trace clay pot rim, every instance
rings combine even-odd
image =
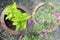
[[[34,19],[34,15],[37,9],[42,6],[46,4],[43,2],[42,3],[38,3],[34,8],[32,12],[32,19],[35,23],[36,25],[37,23]],[[55,30],[57,30],[55,29],[59,26],[58,25],[57,23],[56,27],[52,28],[54,29],[47,30],[42,30],[42,32],[46,32],[50,33],[54,31]],[[49,3],[50,6],[54,8],[55,8],[55,5],[53,3]]]
[[[0,23],[1,21],[1,27],[2,25],[3,29],[6,29],[4,30],[10,34],[10,35],[14,34],[15,35],[21,34],[20,31],[16,32],[15,30],[11,30],[10,27],[9,29],[5,23],[4,18],[4,11],[7,9],[5,8],[2,12],[1,16],[0,19],[1,17]],[[31,13],[29,9],[28,9],[24,6],[21,4],[17,4],[17,8],[19,8],[23,10],[27,13]]]

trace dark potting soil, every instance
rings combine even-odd
[[[19,8],[16,9],[18,9],[23,13],[25,13],[25,11]]]
[[[14,23],[10,20],[6,20],[5,19],[7,16],[8,15],[5,15],[4,20],[5,20],[5,25],[6,23],[7,27],[13,30],[17,29],[16,28],[16,26],[11,24]],[[25,11],[19,8],[16,9],[19,9],[23,14]]]
[[[7,16],[8,15],[5,15],[4,20],[5,20],[5,25],[6,23],[7,27],[13,30],[15,30],[16,26],[11,24],[14,23],[10,20],[6,20],[5,19]]]

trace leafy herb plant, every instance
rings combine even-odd
[[[27,13],[22,13],[21,10],[17,9],[17,8],[15,1],[12,5],[8,6],[7,7],[5,13],[6,16],[7,14],[6,21],[7,19],[13,21],[13,23],[12,24],[16,26],[16,31],[20,30],[18,29],[22,30],[26,29],[27,21],[30,17],[31,16]]]

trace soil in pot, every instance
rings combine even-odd
[[[7,25],[7,27],[13,30],[15,30],[16,26],[11,24],[14,23],[10,20],[5,20],[5,19],[7,16],[6,14],[4,18],[5,24]]]

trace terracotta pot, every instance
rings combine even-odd
[[[20,31],[16,32],[16,31],[9,28],[8,27],[5,22],[4,20],[5,14],[4,16],[4,11],[7,9],[5,8],[2,13],[1,16],[0,21],[1,19],[1,25],[5,30],[6,31],[11,34],[13,34],[17,35],[21,33]],[[30,13],[30,10],[25,7],[21,4],[17,4],[17,8],[21,9],[27,13]]]
[[[38,4],[34,7],[34,8],[32,12],[32,17],[33,21],[37,24],[37,23],[34,19],[34,17],[35,13],[40,6],[41,10],[43,7],[41,7],[45,5],[45,3],[40,3]],[[51,32],[55,31],[58,26],[58,23],[55,24],[57,24],[56,27],[55,27],[50,30],[42,30],[43,32],[47,32],[51,33]],[[56,7],[51,3],[48,4],[53,8]]]

